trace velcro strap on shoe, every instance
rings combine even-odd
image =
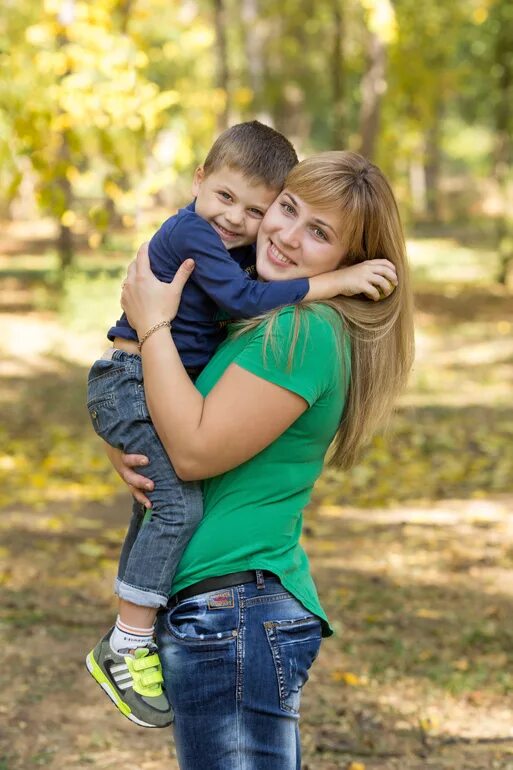
[[[149,668],[156,668],[160,669],[161,667],[160,659],[157,653],[143,657],[134,659],[131,663],[131,667],[136,671],[141,671],[145,670]]]
[[[162,673],[158,670],[154,669],[153,671],[143,672],[140,676],[140,681],[143,686],[146,687],[163,683],[163,678]]]

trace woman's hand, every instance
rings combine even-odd
[[[132,327],[137,331],[139,339],[154,325],[162,321],[169,321],[174,319],[177,313],[183,289],[194,268],[194,261],[190,259],[185,260],[176,273],[171,283],[160,282],[152,273],[149,260],[148,244],[144,243],[139,249],[136,260],[129,265],[126,280],[122,283],[121,305]]]
[[[153,490],[154,486],[153,482],[144,476],[137,473],[134,468],[148,465],[148,458],[143,455],[131,454],[123,454],[120,450],[113,447],[108,444],[105,444],[107,456],[115,469],[121,478],[127,485],[131,493],[139,503],[143,504],[146,508],[151,508],[151,502],[145,495],[143,490],[149,491]]]

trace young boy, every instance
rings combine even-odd
[[[342,270],[309,279],[268,282],[254,281],[255,255],[253,246],[263,216],[284,185],[288,173],[299,159],[285,136],[255,121],[235,126],[222,133],[209,152],[204,165],[196,170],[193,183],[194,201],[165,222],[150,242],[149,253],[153,271],[160,280],[170,282],[183,260],[192,256],[196,267],[184,290],[178,314],[173,323],[173,337],[186,370],[194,380],[211,358],[225,334],[226,319],[253,317],[279,306],[350,293]],[[202,516],[202,498],[200,484],[179,481],[153,427],[145,402],[140,349],[150,332],[138,343],[137,336],[124,315],[107,333],[114,346],[90,370],[88,386],[88,407],[95,430],[104,440],[128,453],[144,454],[151,460],[144,472],[153,482],[151,517],[145,517],[144,507],[134,502],[132,519],[121,553],[116,588],[119,599],[119,614],[115,625],[87,656],[87,668],[121,711],[131,720],[146,727],[167,726],[172,720],[172,711],[162,689],[162,674],[153,635],[157,608],[166,606],[174,573],[182,554]]]

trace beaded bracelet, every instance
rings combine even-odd
[[[161,321],[153,326],[146,332],[142,338],[138,343],[138,349],[140,353],[142,348],[145,341],[157,330],[167,325],[171,331],[172,326],[170,321]]]

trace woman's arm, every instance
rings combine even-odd
[[[131,454],[125,454],[120,450],[104,442],[106,453],[111,463],[121,478],[127,485],[131,493],[137,501],[148,508],[152,507],[151,502],[144,492],[153,490],[154,482],[142,475],[137,473],[136,468],[141,466],[148,465],[148,458],[143,455]]]
[[[220,474],[248,460],[274,441],[306,410],[308,404],[300,395],[254,375],[233,363],[205,399],[194,386],[183,366],[168,329],[165,325],[147,338],[142,348],[142,356],[146,398],[153,423],[178,475],[185,480],[201,479]],[[157,322],[175,316],[182,290],[192,267],[184,263],[171,284],[160,283],[150,271],[147,250],[140,250],[135,266],[130,266],[122,297],[122,306],[140,338]]]
[[[146,398],[153,423],[178,475],[185,480],[195,480],[217,475],[237,466],[254,456],[278,438],[309,406],[301,396],[261,378],[234,364],[230,366],[206,398],[202,397],[191,382],[181,362],[169,333],[154,336],[143,355],[143,364]]]

